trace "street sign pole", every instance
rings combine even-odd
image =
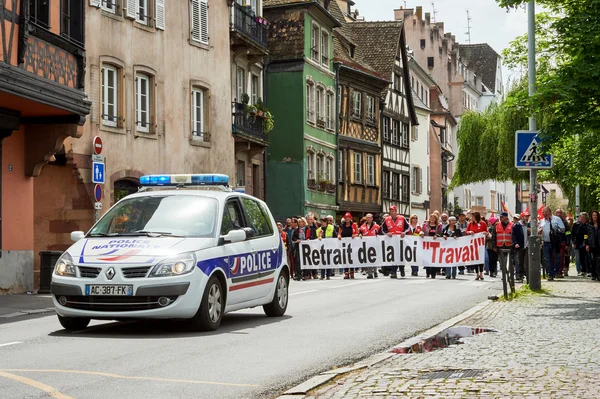
[[[541,244],[537,232],[538,227],[537,212],[537,170],[533,167],[530,171],[530,202],[531,224],[531,235],[529,239],[529,270],[528,281],[529,285],[532,290],[541,290],[541,278],[540,273],[541,267]],[[528,72],[529,96],[535,95],[536,72],[535,51],[535,0],[530,0],[528,4]],[[537,126],[535,114],[532,114],[529,119],[529,131],[537,131]]]

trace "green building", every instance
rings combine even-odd
[[[269,144],[267,158],[267,201],[272,212],[277,219],[313,212],[318,218],[330,214],[334,215],[337,209],[336,202],[337,139],[336,130],[336,75],[334,70],[332,32],[340,24],[329,12],[329,0],[263,0],[264,15],[269,22],[269,61],[267,69],[265,90],[272,113],[277,116],[274,129],[269,133]]]

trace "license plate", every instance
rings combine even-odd
[[[131,296],[133,295],[133,285],[86,285],[85,290],[85,296]]]

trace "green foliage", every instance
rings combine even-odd
[[[463,115],[460,121],[457,136],[459,151],[456,168],[450,187],[490,180],[507,180],[517,182],[526,178],[526,174],[515,169],[514,162],[515,131],[527,128],[528,121],[524,114],[515,103],[514,98],[522,93],[525,89],[522,84],[509,91],[507,100],[499,104],[493,103],[483,112],[469,112]]]

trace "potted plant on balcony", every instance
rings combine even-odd
[[[263,115],[263,122],[264,130],[265,134],[268,134],[274,127],[274,118],[270,111],[266,110]]]

